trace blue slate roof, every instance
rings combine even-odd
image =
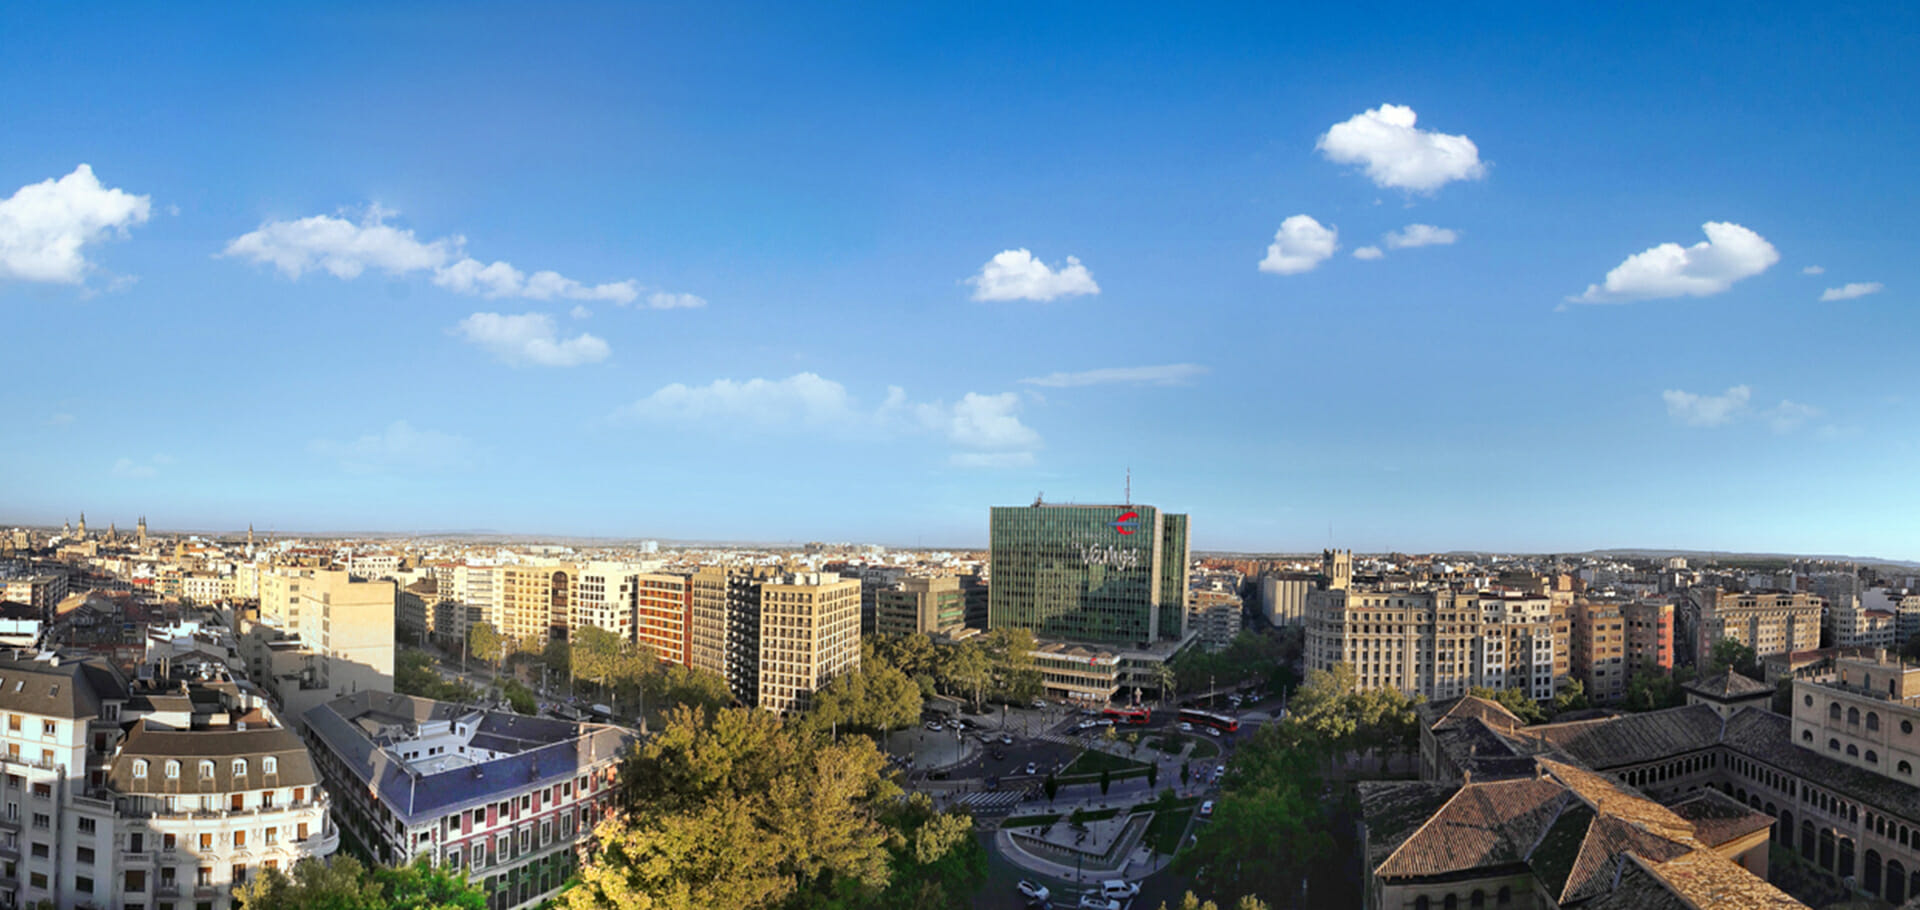
[[[621,727],[495,712],[388,693],[367,691],[346,696],[311,709],[305,715],[309,731],[409,826],[428,822],[457,811],[483,806],[506,796],[576,778],[590,769],[614,762],[638,737]],[[410,766],[379,744],[365,727],[424,720],[446,720],[477,713],[482,716],[472,744],[491,751],[513,751],[512,755],[432,772]]]

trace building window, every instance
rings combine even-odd
[[[83,817],[78,820],[78,829],[81,834],[92,834],[96,833],[96,820],[92,818]]]
[[[1848,744],[1846,747],[1846,754],[1850,757],[1859,757],[1859,752],[1858,747],[1852,744]]]
[[[82,893],[92,894],[94,888],[93,878],[84,876],[76,876],[75,881],[75,890]]]
[[[210,760],[202,760],[199,766],[199,777],[203,779],[212,779],[215,775],[215,763]]]
[[[84,846],[77,848],[76,855],[77,862],[84,865],[94,865],[96,854],[93,848]]]
[[[248,772],[248,764],[245,758],[235,758],[232,763],[232,772],[235,777],[240,777],[245,776]]]
[[[1833,721],[1839,721],[1842,717],[1842,710],[1840,705],[1836,702],[1829,704],[1829,719]]]
[[[124,875],[124,892],[144,892],[146,888],[145,872],[141,870],[127,870]]]
[[[169,779],[178,779],[180,772],[180,763],[176,760],[168,760],[165,766],[165,777]]]
[[[1864,756],[1866,761],[1871,764],[1877,764],[1877,753],[1873,750],[1870,749],[1865,752]]]
[[[1903,735],[1911,735],[1913,732],[1913,725],[1911,721],[1902,719],[1900,728]]]
[[[1834,751],[1836,752],[1840,751],[1840,744],[1837,738],[1830,738],[1828,747],[1830,751]]]
[[[1903,775],[1912,775],[1912,767],[1910,762],[1902,759],[1897,766],[1898,772]]]
[[[263,757],[262,764],[262,769],[264,774],[273,774],[277,773],[277,757],[271,756]]]
[[[133,777],[136,779],[145,779],[148,775],[148,761],[141,759],[133,762]]]
[[[1866,729],[1870,731],[1877,731],[1880,727],[1879,719],[1876,712],[1869,711],[1866,716]]]
[[[1813,735],[1811,730],[1802,730],[1802,740],[1805,742],[1813,742]]]

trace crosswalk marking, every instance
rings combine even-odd
[[[1026,798],[1026,790],[1010,790],[969,793],[961,796],[956,803],[974,808],[990,810],[1008,808],[1018,804]]]

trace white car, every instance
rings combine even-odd
[[[1025,765],[1025,773],[1029,775],[1033,775],[1038,773],[1038,768],[1037,763],[1030,762]]]
[[[1003,745],[1010,745],[1013,743],[1013,739],[1010,734],[1006,734],[1002,733],[999,738],[999,742]]]
[[[1222,735],[1218,728],[1212,727],[1207,727],[1206,730],[1209,735],[1217,738]]]
[[[1122,905],[1119,901],[1108,898],[1097,892],[1087,892],[1081,896],[1077,905],[1082,910],[1121,910]]]
[[[1127,901],[1138,895],[1139,889],[1139,884],[1116,879],[1101,882],[1101,893],[1110,900]]]
[[[930,721],[925,724],[925,728],[930,731],[940,732],[944,729],[943,725],[937,721]]]
[[[1187,722],[1181,722],[1178,726],[1179,731],[1183,733],[1189,733],[1193,732],[1193,727],[1191,723]]]
[[[1215,768],[1215,776],[1216,780],[1223,777],[1226,771],[1225,765],[1217,765]]]
[[[1018,892],[1030,901],[1047,901],[1051,895],[1049,889],[1044,886],[1028,880],[1020,880],[1016,886]]]
[[[1204,818],[1210,818],[1214,810],[1214,801],[1208,800],[1202,803],[1199,810],[1200,816]]]

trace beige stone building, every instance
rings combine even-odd
[[[1340,662],[1353,666],[1360,688],[1394,688],[1436,700],[1460,696],[1476,685],[1497,689],[1521,687],[1539,701],[1553,697],[1556,641],[1549,597],[1521,591],[1437,588],[1424,590],[1332,589],[1311,592],[1307,598],[1305,659],[1308,670],[1327,669]]]
[[[772,578],[760,586],[761,600],[757,706],[775,712],[804,711],[810,706],[811,694],[836,675],[858,669],[860,660],[860,583],[853,579],[842,579],[831,573],[805,573]]]
[[[336,695],[368,690],[392,691],[394,670],[397,594],[394,582],[356,579],[344,571],[312,568],[281,568],[262,574],[259,622],[242,623],[239,645],[255,681],[267,687],[280,701],[284,714],[292,718]]]
[[[955,575],[931,577],[907,577],[889,586],[878,588],[874,593],[875,627],[880,634],[930,634],[965,625],[965,596]]]
[[[495,623],[496,630],[507,639],[540,643],[565,638],[571,614],[571,597],[578,570],[573,564],[497,566],[493,574],[498,607]]]
[[[1730,639],[1752,647],[1759,658],[1794,652],[1819,649],[1824,599],[1805,593],[1769,592],[1728,592],[1712,588],[1695,591],[1689,606],[1695,661],[1703,661],[1717,641]]]
[[[1589,699],[1597,704],[1613,704],[1625,698],[1628,681],[1635,667],[1627,661],[1626,623],[1621,602],[1591,601],[1582,596],[1573,603],[1571,629],[1571,677],[1581,682]]]

